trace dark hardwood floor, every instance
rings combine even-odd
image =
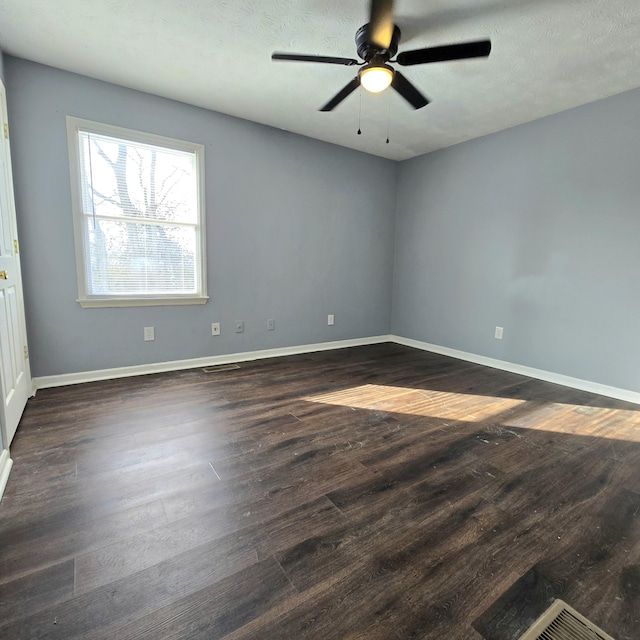
[[[12,447],[14,466],[0,509],[0,639],[254,639],[383,640],[406,639],[515,640],[556,597],[561,597],[618,640],[640,639],[640,410],[638,406],[395,345],[387,344],[242,364],[240,368],[210,373],[193,370],[43,390],[30,400]]]

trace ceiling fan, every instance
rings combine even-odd
[[[322,107],[319,111],[331,111],[361,85],[367,90],[373,93],[378,93],[390,86],[395,90],[417,110],[425,106],[430,102],[405,76],[390,65],[394,63],[405,66],[489,56],[491,49],[491,40],[484,40],[405,51],[400,53],[395,60],[390,59],[397,53],[401,35],[400,29],[394,24],[393,11],[393,0],[370,0],[370,21],[358,29],[355,38],[357,53],[363,62],[350,58],[281,53],[272,53],[272,59],[279,61],[290,61],[313,62],[361,67],[357,76]]]

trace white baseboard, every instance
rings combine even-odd
[[[634,403],[640,405],[640,393],[513,363],[437,345],[394,335],[384,335],[371,337],[237,353],[191,359],[107,369],[33,378],[34,393],[41,389],[125,377],[250,361],[254,360],[376,344],[391,342],[522,375],[580,390]]]
[[[0,454],[0,501],[1,501],[9,476],[13,463],[12,459],[10,457],[8,449],[4,449]]]
[[[378,344],[391,341],[388,335],[320,343],[229,354],[191,359],[99,370],[32,378],[34,395],[38,389],[57,387],[89,382],[195,368],[243,362],[261,359],[301,354],[359,346]]]
[[[389,335],[389,340],[398,344],[415,348],[498,369],[576,389],[634,403],[640,405],[640,393],[568,376],[513,363],[437,345],[393,335]]]

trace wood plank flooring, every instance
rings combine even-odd
[[[30,400],[12,447],[14,466],[0,510],[0,639],[32,639],[373,640],[515,640],[556,597],[561,597],[618,640],[640,639],[640,407],[401,346],[386,344],[241,364],[240,368],[210,373],[193,370],[43,390]]]

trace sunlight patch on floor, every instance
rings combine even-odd
[[[478,422],[520,406],[527,401],[519,399],[512,399],[446,392],[368,384],[350,389],[306,397],[305,400],[312,402],[388,412],[392,412],[470,422]]]
[[[558,403],[546,403],[536,407],[532,406],[531,410],[521,415],[506,419],[503,424],[509,427],[541,430],[580,436],[588,436],[635,442],[640,442],[640,413],[635,411]]]
[[[582,436],[589,436],[636,442],[640,442],[640,412],[627,410],[558,403],[550,403],[513,398],[503,398],[491,396],[368,384],[331,393],[309,396],[302,399],[311,402],[393,413],[398,413],[467,422],[481,422],[496,416],[501,426],[525,429],[531,429]]]

